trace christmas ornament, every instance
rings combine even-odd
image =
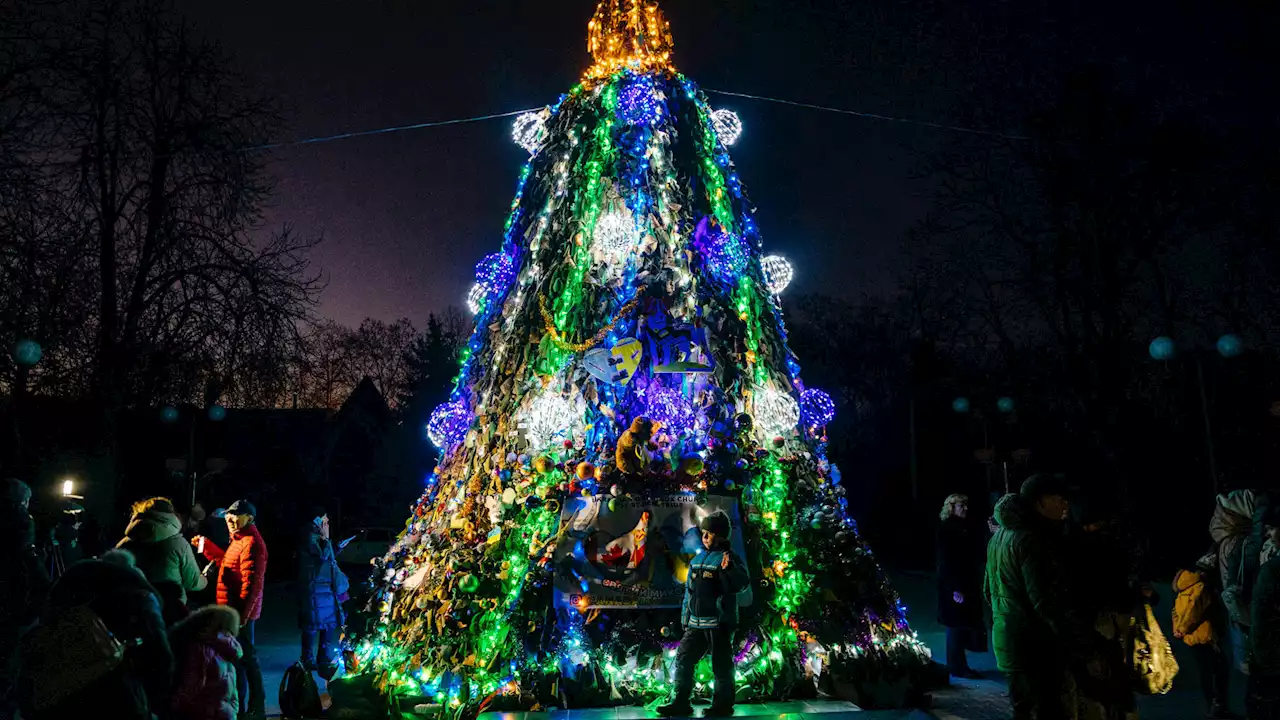
[[[1149,346],[1149,353],[1152,358],[1159,361],[1166,361],[1172,359],[1175,354],[1175,343],[1171,338],[1164,336],[1153,339]]]
[[[800,419],[800,407],[792,396],[767,387],[760,387],[753,396],[754,415],[757,425],[767,437],[791,434],[798,424]]]
[[[743,125],[738,115],[732,111],[725,109],[717,109],[711,115],[712,124],[717,134],[726,146],[732,146],[738,141],[743,131]]]
[[[806,388],[801,394],[801,414],[807,427],[815,428],[827,425],[835,418],[835,405],[829,394],[819,388]]]
[[[792,266],[784,257],[777,255],[769,255],[762,259],[761,265],[768,289],[775,296],[781,294],[791,282],[794,274]]]
[[[478,315],[483,308],[487,293],[485,287],[479,284],[475,284],[469,289],[466,301],[466,306],[471,314]]]
[[[579,424],[582,416],[579,409],[557,389],[547,388],[539,393],[531,404],[520,416],[520,426],[523,428],[531,449],[536,450],[548,448],[558,437],[573,433]]]
[[[650,418],[660,424],[663,429],[679,436],[693,431],[696,420],[696,415],[689,401],[682,392],[654,382],[649,385],[645,393],[646,414]]]
[[[469,411],[461,400],[457,400],[440,405],[433,411],[427,424],[427,434],[432,443],[443,449],[461,441],[470,427],[472,419]]]
[[[541,144],[546,134],[546,123],[550,114],[546,108],[541,110],[527,112],[518,116],[513,124],[512,137],[517,144],[531,154],[535,153]]]
[[[727,285],[734,283],[746,268],[750,249],[740,236],[726,230],[712,218],[704,217],[698,224],[693,243],[693,247],[700,257],[705,271],[711,278]]]

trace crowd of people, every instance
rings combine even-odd
[[[1141,549],[1106,506],[1075,499],[1062,476],[1036,475],[997,502],[985,528],[970,521],[968,496],[952,494],[943,505],[937,545],[938,620],[947,628],[946,663],[953,677],[976,678],[965,652],[986,652],[989,639],[999,670],[1007,676],[1014,719],[1061,720],[1117,720],[1137,717],[1136,692],[1167,692],[1178,669],[1151,612],[1162,599],[1140,570]],[[1232,662],[1245,677],[1246,712],[1251,720],[1280,718],[1280,498],[1272,493],[1241,490],[1219,496],[1208,528],[1213,547],[1203,556],[1185,563],[1171,581],[1172,642],[1187,645],[1200,681],[1208,718],[1231,718],[1228,689]]]
[[[89,708],[111,708],[110,716],[122,720],[232,720],[265,717],[266,696],[256,645],[256,625],[261,616],[269,555],[256,522],[257,508],[244,498],[209,514],[198,504],[182,517],[169,499],[154,496],[134,504],[125,534],[112,550],[67,563],[51,563],[41,554],[29,508],[31,489],[19,480],[6,478],[0,503],[0,532],[7,552],[0,562],[0,717],[48,720],[85,717]],[[329,538],[329,520],[324,508],[315,507],[299,542],[297,592],[302,666],[329,680],[337,671],[339,659],[333,650],[345,620],[342,608],[349,587]]]

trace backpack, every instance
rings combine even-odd
[[[80,605],[41,619],[22,641],[21,654],[21,671],[29,687],[29,701],[35,710],[48,710],[109,673],[121,664],[124,657],[125,645],[112,635],[100,617],[87,605]]]
[[[288,720],[301,720],[305,718],[318,718],[323,713],[318,686],[312,674],[304,668],[300,662],[296,662],[287,669],[280,684],[278,699],[282,717]]]

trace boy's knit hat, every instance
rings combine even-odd
[[[731,532],[731,523],[727,515],[722,511],[716,511],[703,519],[700,524],[701,531],[709,532],[721,538],[727,539]]]

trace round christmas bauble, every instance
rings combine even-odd
[[[595,466],[588,462],[580,462],[576,468],[576,474],[579,479],[584,480],[594,478],[596,470]]]
[[[480,582],[479,578],[472,574],[465,574],[460,577],[458,581],[458,588],[464,592],[473,593],[480,588]]]
[[[713,127],[725,146],[733,146],[739,139],[743,131],[743,123],[737,114],[730,110],[721,108],[711,112],[711,120]]]
[[[748,461],[744,458],[739,458],[735,463],[736,467],[741,470],[746,470],[749,466]]]
[[[614,497],[609,499],[607,505],[610,512],[616,512],[620,504],[618,498]]]
[[[774,296],[781,294],[792,281],[794,273],[791,263],[783,257],[778,255],[770,255],[762,258],[761,265],[767,287]]]
[[[732,480],[725,479],[724,484],[724,489],[731,491],[735,489],[736,485]]]

